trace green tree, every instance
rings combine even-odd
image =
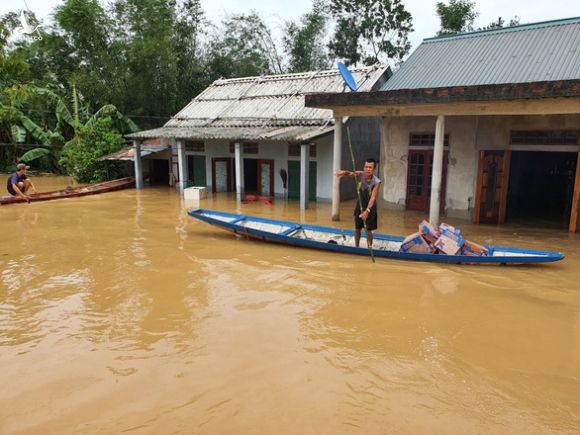
[[[21,150],[20,145],[26,141],[26,131],[21,125],[21,119],[22,113],[20,109],[21,104],[20,87],[16,85],[0,90],[0,169],[5,170],[12,167],[17,161]]]
[[[11,33],[9,22],[10,22],[10,17],[4,16],[0,21],[0,89],[3,89],[26,78],[30,68],[29,63],[24,59],[17,56],[13,56],[8,50],[8,43]]]
[[[476,30],[481,31],[483,31],[496,29],[506,27],[505,25],[506,24],[504,19],[501,16],[497,18],[498,19],[485,26]],[[509,27],[516,26],[520,24],[520,19],[518,16],[514,16],[509,22],[506,26]]]
[[[87,103],[95,108],[111,102],[118,103],[117,96],[121,85],[117,82],[116,66],[119,62],[119,58],[114,51],[109,37],[113,29],[113,23],[111,18],[97,0],[66,0],[63,4],[56,7],[54,15],[57,27],[56,32],[64,41],[64,46],[68,48],[69,59],[75,62],[71,69],[69,65],[67,75],[61,78],[61,84],[70,92],[69,83],[76,83],[80,92],[85,96]],[[61,45],[54,48],[62,48]]]
[[[252,10],[251,14],[243,14],[233,15],[227,18],[219,29],[215,28],[209,44],[207,59],[207,64],[210,79],[252,76],[275,73],[283,73],[282,60],[278,53],[276,45],[272,37],[271,31],[256,12]]]
[[[84,183],[93,183],[119,177],[121,173],[121,168],[117,162],[106,161],[102,161],[101,157],[119,150],[124,146],[124,140],[121,134],[115,131],[112,127],[112,120],[108,118],[95,119],[93,123],[84,125],[79,127],[77,140],[63,150],[60,161],[62,167],[79,182]]]
[[[174,26],[176,18],[175,2],[171,0],[128,0],[124,2],[124,13],[123,20],[117,24],[122,27],[127,34],[125,43],[127,52],[125,64],[127,77],[126,95],[131,98],[129,105],[131,114],[151,116],[153,120],[147,125],[152,127],[164,122],[177,111],[177,85],[179,77],[178,64],[174,49]]]
[[[11,28],[15,28],[15,14],[9,15],[0,18],[0,169],[6,169],[16,162],[17,157],[19,153],[19,144],[25,143],[26,137],[26,133],[19,123],[21,113],[19,109],[19,99],[15,92],[12,88],[19,82],[29,74],[29,65],[25,60],[15,57],[9,51],[9,39],[11,35]]]
[[[405,8],[401,0],[332,0],[330,6],[331,12],[337,23],[335,32],[329,46],[334,55],[345,60],[347,64],[357,64],[361,62],[367,66],[379,62],[385,62],[391,58],[397,65],[410,50],[410,44],[408,40],[408,33],[412,31],[412,16]]]
[[[22,126],[40,143],[41,147],[32,149],[21,156],[20,160],[28,163],[40,158],[47,157],[55,168],[62,152],[68,148],[74,147],[79,141],[81,130],[90,128],[101,119],[106,118],[114,131],[123,132],[134,132],[139,130],[136,124],[117,110],[114,105],[105,105],[98,109],[94,114],[90,114],[89,108],[81,103],[81,98],[73,82],[69,106],[66,101],[50,89],[31,86],[25,86],[26,96],[20,101],[38,99],[45,103],[44,110],[40,112],[44,115],[49,109],[53,110],[54,116],[50,118],[43,117],[39,125],[37,116],[34,120],[20,111],[19,120]]]
[[[181,108],[210,84],[210,80],[207,74],[203,57],[203,40],[204,34],[203,29],[208,26],[208,21],[206,20],[199,0],[186,0],[178,7],[176,22],[174,26],[174,51],[176,56],[179,79],[177,83],[177,107]]]
[[[438,2],[436,6],[436,12],[440,19],[441,27],[437,34],[440,35],[446,35],[471,31],[473,30],[473,23],[478,14],[475,10],[475,2],[467,0],[450,0],[448,5],[442,2]]]
[[[287,22],[285,28],[285,34],[283,38],[284,50],[288,57],[288,66],[289,72],[303,72],[329,68],[332,64],[329,55],[327,45],[327,28],[328,16],[324,0],[314,0],[312,11],[302,16],[299,22]]]

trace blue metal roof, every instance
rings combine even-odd
[[[580,79],[580,17],[497,29],[425,39],[421,44],[385,84],[380,90],[387,91],[392,90],[517,83]]]

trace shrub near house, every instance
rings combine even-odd
[[[124,140],[120,133],[111,128],[112,122],[110,118],[101,118],[92,123],[80,127],[77,139],[68,144],[64,149],[59,163],[64,169],[68,173],[74,177],[77,182],[86,183],[91,183],[103,181],[109,179],[118,178],[121,174],[121,169],[118,162],[104,161],[98,160],[103,156],[119,150],[124,146]]]

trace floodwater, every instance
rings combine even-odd
[[[270,206],[258,202],[238,207],[230,194],[187,205],[172,189],[161,188],[134,189],[81,198],[0,207],[0,434],[158,433],[241,434],[571,434],[580,432],[580,236],[559,230],[471,225],[464,221],[449,219],[475,242],[565,251],[564,262],[535,266],[460,266],[386,260],[320,252],[243,239],[188,217],[185,208],[199,206],[330,226],[330,204],[319,204],[302,213],[295,202]],[[381,232],[405,235],[414,231],[422,215],[381,210],[379,223]],[[37,177],[36,184],[42,190],[64,187],[71,181],[56,177]],[[341,226],[350,227],[352,202],[343,204]]]

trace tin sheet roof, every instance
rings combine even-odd
[[[411,55],[395,73],[392,78],[381,87],[383,91],[429,88],[552,81],[580,79],[580,18],[566,19],[511,27],[488,31],[476,32],[444,37],[426,39]]]
[[[134,161],[134,147],[126,147],[118,151],[107,155],[100,158],[99,160],[115,160]],[[140,153],[141,157],[160,152],[171,147],[167,145],[141,145],[141,151]]]
[[[309,93],[327,93],[348,92],[337,69],[304,73],[221,80],[217,80],[194,99],[161,128],[136,133],[126,136],[130,138],[172,137],[179,138],[206,139],[299,140],[308,139],[330,131],[333,125],[332,110],[304,107],[304,96]],[[357,68],[350,70],[360,87],[359,92],[377,90],[390,73],[386,66],[377,66]]]

